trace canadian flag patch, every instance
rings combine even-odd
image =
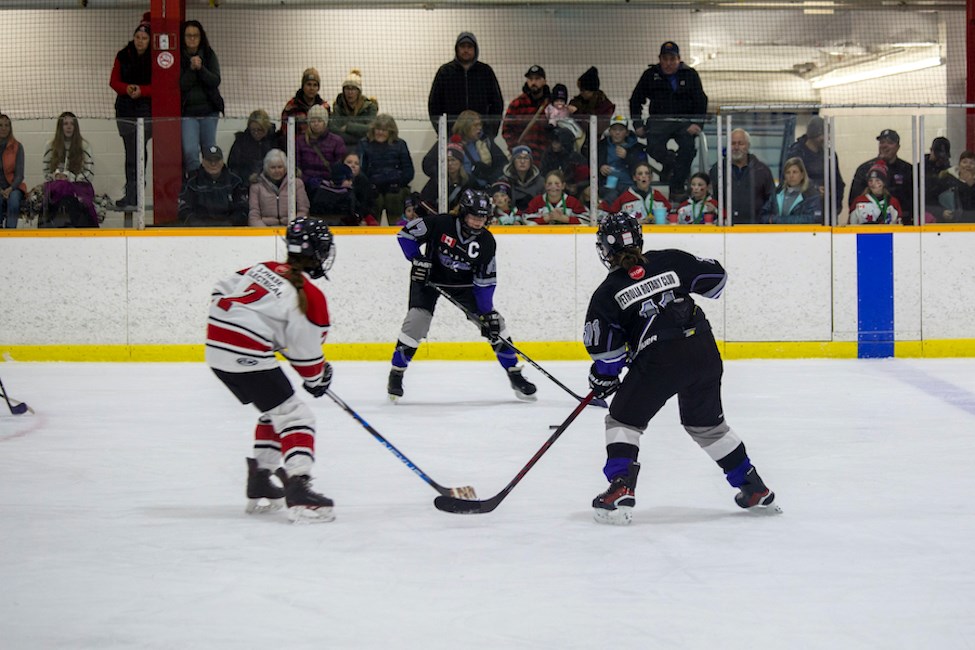
[[[645,269],[641,266],[634,266],[629,269],[627,273],[634,280],[640,280],[644,278],[645,274]]]
[[[441,238],[441,242],[446,244],[449,247],[454,247],[456,242],[455,238],[452,237],[444,233]]]

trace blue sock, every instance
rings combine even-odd
[[[732,487],[741,487],[746,481],[746,474],[753,467],[749,460],[746,456],[745,460],[732,470],[725,472],[727,480]]]
[[[612,482],[616,478],[627,474],[631,462],[634,462],[629,458],[625,458],[616,457],[612,458],[608,458],[604,466],[603,472],[608,481]]]

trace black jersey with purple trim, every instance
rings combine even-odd
[[[431,271],[430,282],[443,286],[470,286],[487,287],[496,285],[496,243],[492,234],[485,228],[475,235],[468,237],[463,236],[459,218],[451,215],[438,214],[415,219],[405,224],[397,236],[401,247],[408,260],[420,256],[434,262]],[[425,245],[424,253],[419,251]]]
[[[649,345],[661,341],[689,336],[709,325],[703,311],[695,305],[689,294],[695,293],[708,298],[719,298],[725,284],[726,272],[716,260],[696,257],[682,250],[645,251],[647,262],[633,267],[626,271],[619,267],[613,268],[594,293],[589,304],[584,330],[584,343],[590,355],[607,374],[617,374],[627,362]]]

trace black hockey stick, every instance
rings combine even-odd
[[[502,342],[510,348],[513,352],[521,357],[546,377],[576,399],[580,401],[584,398],[577,394],[566,386],[518,348],[510,341],[502,339]],[[480,320],[478,316],[474,314],[462,304],[439,286],[434,284],[429,284],[443,296],[461,310],[470,319],[476,321]],[[592,405],[604,408],[608,408],[608,403],[604,400],[600,398],[595,398],[591,400]]]
[[[476,494],[473,486],[465,486],[454,488],[450,488],[442,486],[433,480],[427,475],[375,429],[331,390],[327,390],[326,394],[341,408],[349,414],[356,420],[374,437],[407,466],[411,470],[445,498],[450,497],[476,499]]]
[[[21,415],[29,412],[34,414],[34,411],[25,403],[13,400],[9,397],[2,383],[2,379],[0,379],[0,391],[12,415]]]
[[[508,484],[503,490],[496,495],[486,500],[473,500],[444,496],[435,497],[434,505],[438,510],[458,514],[483,514],[495,510],[506,497],[541,457],[554,443],[584,409],[594,399],[594,392],[590,392],[587,396],[583,397],[580,402],[566,419],[548,439],[529,461]]]

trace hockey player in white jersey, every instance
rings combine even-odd
[[[332,379],[332,367],[323,357],[322,346],[330,325],[326,296],[310,280],[326,277],[335,255],[333,236],[323,220],[301,216],[287,228],[286,239],[288,254],[286,262],[269,261],[258,263],[218,282],[213,290],[207,328],[206,361],[215,374],[243,404],[254,404],[260,413],[254,436],[254,458],[248,458],[247,513],[259,513],[280,509],[284,501],[292,522],[326,522],[334,519],[332,500],[312,490],[310,476],[314,461],[315,419],[311,410],[296,394],[274,354],[280,352],[303,379],[303,388],[316,398],[325,394]],[[271,479],[275,473],[283,487]]]

